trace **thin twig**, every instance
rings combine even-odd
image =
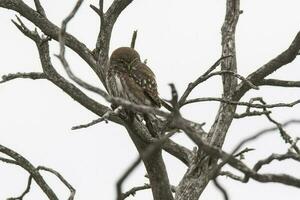
[[[222,176],[226,176],[232,179],[240,182],[245,183],[244,180],[244,178],[240,176],[234,174],[228,171],[222,171],[218,173],[220,174],[218,175]]]
[[[145,185],[141,186],[134,187],[128,191],[122,194],[121,200],[123,200],[132,195],[133,196],[135,196],[136,192],[143,190],[150,189],[151,189],[151,188],[150,184],[143,184]]]
[[[228,156],[227,158],[223,159],[223,161],[217,166],[215,168],[212,173],[212,175],[213,177],[218,174],[219,174],[220,169],[227,163],[240,148],[245,144],[258,138],[267,133],[269,133],[278,129],[277,125],[276,127],[274,127],[260,131],[257,133],[239,142]],[[292,123],[300,123],[300,120],[290,120],[281,125],[283,126],[282,127],[290,125]]]
[[[189,95],[195,87],[201,83],[203,78],[205,77],[218,67],[220,65],[221,61],[229,57],[231,57],[231,55],[227,56],[223,56],[220,58],[210,67],[209,68],[206,72],[193,82],[189,83],[189,84],[187,88],[182,96],[179,101],[179,105],[183,104]]]
[[[285,142],[285,143],[289,143],[291,146],[294,142],[293,139],[291,137],[284,129],[281,123],[278,122],[271,117],[270,113],[266,113],[265,115],[269,121],[276,125],[279,131],[282,138]],[[250,103],[254,103],[252,102],[257,101],[259,102],[263,105],[267,105],[265,101],[260,97],[256,98],[252,98],[250,101]],[[294,150],[299,154],[300,154],[300,152],[299,148],[295,145],[294,147],[293,145]],[[263,111],[267,112],[267,109],[265,108],[263,108]],[[250,109],[250,107],[248,107],[247,110],[248,112]]]
[[[195,87],[199,84],[209,79],[210,78],[215,76],[227,74],[235,77],[246,83],[252,88],[258,90],[259,88],[252,83],[247,79],[240,75],[232,71],[228,70],[221,70],[223,71],[213,72],[208,74],[204,76],[199,77],[194,83],[190,83],[187,90],[186,91],[181,98],[179,102],[180,107],[189,103],[186,103],[190,101],[191,100],[186,101],[187,97],[190,93],[194,87]]]
[[[25,158],[21,155],[11,149],[8,148],[0,144],[0,152],[12,158],[15,162],[9,162],[7,163],[14,164],[15,164],[21,167],[26,170],[39,186],[47,196],[49,199],[54,200],[58,200],[58,198],[54,192],[46,182],[37,169]],[[21,195],[21,199],[23,194],[24,197],[26,193],[27,194],[29,189],[27,189],[30,186],[27,186],[26,190],[27,192],[26,192]]]
[[[75,130],[83,128],[87,128],[94,125],[104,121],[107,123],[108,123],[108,118],[112,115],[118,115],[122,108],[122,106],[119,106],[119,107],[114,110],[115,111],[109,110],[101,117],[97,119],[92,121],[92,122],[86,124],[75,126],[70,129]]]
[[[41,4],[39,0],[34,0],[35,6],[38,13],[40,14],[44,17],[46,17],[46,14],[44,9]]]
[[[12,22],[22,33],[36,42],[36,41],[41,39],[39,35],[38,34],[37,29],[33,30],[35,31],[30,31],[25,25],[20,18],[16,15],[14,16],[16,17],[18,22],[19,22],[19,25],[16,21],[12,20],[11,20]]]
[[[103,117],[97,118],[99,119],[94,120],[89,123],[76,126],[74,126],[70,129],[72,130],[76,130],[84,128],[87,128],[91,126],[95,125],[104,121],[107,123],[107,119],[105,116],[104,118],[105,113],[103,116]],[[112,113],[114,112],[109,110],[107,113]]]
[[[254,83],[258,83],[268,76],[280,68],[292,62],[296,58],[300,48],[300,31],[299,31],[288,48],[277,56],[256,70],[247,77],[247,79]],[[240,98],[251,88],[243,82],[242,82],[237,87],[235,94],[235,98],[239,99]]]
[[[82,80],[75,75],[73,73],[66,59],[65,58],[65,44],[64,46],[65,41],[64,36],[66,32],[66,28],[67,24],[72,18],[75,14],[79,7],[82,1],[78,1],[75,7],[72,11],[70,15],[64,20],[63,20],[61,29],[59,37],[60,39],[60,51],[59,55],[55,55],[58,57],[67,73],[70,78],[85,89],[89,90],[98,94],[107,100],[108,102],[123,106],[126,108],[145,113],[151,113],[166,117],[170,115],[169,114],[156,108],[150,107],[152,106],[138,105],[121,98],[117,98],[109,96],[105,91],[86,82]]]
[[[294,141],[291,145],[289,149],[289,151],[293,151],[291,150],[294,149],[300,139],[300,137],[296,137],[294,140]]]
[[[61,182],[70,190],[70,195],[68,199],[69,200],[74,200],[74,198],[76,191],[70,183],[68,183],[64,177],[58,172],[50,168],[42,166],[39,166],[35,169],[37,170],[41,170],[49,172],[53,174],[58,177]],[[31,174],[28,179],[27,185],[25,191],[18,197],[7,198],[9,199],[7,200],[23,200],[23,199],[25,196],[30,190],[31,185],[33,176]]]
[[[218,187],[219,190],[222,194],[224,200],[229,200],[229,196],[227,192],[222,185],[218,182],[217,178],[213,179],[213,182],[217,189]]]
[[[78,84],[86,89],[87,89],[96,93],[104,97],[108,97],[107,93],[99,88],[92,85],[83,81],[73,74],[72,70],[71,70],[69,65],[66,59],[65,58],[65,40],[66,28],[68,23],[75,15],[81,5],[83,1],[84,0],[78,0],[74,8],[68,16],[64,19],[62,23],[61,28],[59,35],[60,51],[59,55],[56,55],[56,57],[58,57],[62,64],[69,77]]]
[[[247,148],[247,147],[238,153],[233,156],[236,157],[240,157],[245,155],[243,154],[250,152],[250,151],[254,151],[256,149],[252,148]]]
[[[203,102],[212,101],[220,102],[234,105],[243,106],[254,108],[270,108],[287,107],[292,107],[300,103],[300,99],[292,102],[290,103],[280,103],[261,105],[263,104],[256,104],[247,102],[233,101],[228,99],[215,97],[202,97],[204,98],[200,98],[190,99],[185,102],[184,105],[195,103]]]
[[[42,16],[36,10],[31,8],[31,6],[27,5],[28,1],[14,0],[13,2],[11,1],[0,1],[0,7],[18,12],[19,14],[27,19],[31,22],[37,27],[46,35],[50,37],[51,39],[59,41],[58,40],[60,30],[55,24],[48,19]],[[92,53],[87,47],[84,43],[80,42],[77,38],[72,35],[68,33],[67,32],[65,36],[66,38],[66,45],[73,50],[95,71],[96,71],[97,65],[96,61],[93,56]]]
[[[246,78],[232,71],[228,70],[224,70],[220,71],[211,73],[210,74],[206,76],[206,80],[207,79],[214,76],[218,75],[222,75],[227,74],[231,75],[239,79],[244,82],[251,88],[257,90],[259,89],[259,87],[255,85]]]
[[[262,130],[255,134],[243,140],[237,145],[236,146],[233,151],[233,154],[237,152],[242,146],[249,142],[254,140],[263,135],[274,131],[278,129],[277,125],[276,127],[274,127]],[[285,127],[291,124],[300,123],[300,120],[290,120],[282,124],[282,127]]]
[[[31,188],[31,185],[33,177],[30,175],[28,179],[26,188],[25,189],[21,195],[17,197],[13,197],[6,199],[9,200],[23,200],[23,198],[24,198],[26,194],[28,194]]]
[[[99,0],[99,9],[95,6],[91,4],[90,5],[90,6],[100,17],[101,22],[103,22],[104,18],[103,5],[103,0]]]
[[[76,191],[72,185],[58,172],[50,168],[42,166],[38,166],[37,169],[39,170],[43,170],[49,172],[53,174],[57,177],[58,177],[61,182],[70,190],[70,195],[68,199],[69,200],[73,200],[75,195]]]
[[[151,189],[151,185],[149,184],[144,184],[143,186],[139,186],[131,188],[131,189],[126,192],[122,194],[122,200],[123,200],[130,196],[135,196],[136,192],[148,189]],[[176,187],[172,185],[171,186],[171,190],[174,194],[176,191]],[[144,177],[148,178],[150,177],[146,176]]]
[[[252,111],[250,112],[246,111],[246,112],[239,114],[236,113],[234,116],[234,118],[239,119],[247,117],[258,116],[269,114],[272,112],[270,111]]]
[[[101,22],[103,19],[103,9],[101,6],[99,9],[95,6],[91,4],[90,5],[90,6],[92,9],[93,10],[100,16]]]
[[[287,153],[283,154],[273,154],[266,158],[259,161],[254,165],[253,170],[258,171],[265,165],[269,164],[273,161],[275,160],[280,161],[288,159],[292,159],[292,160],[300,162],[300,154],[298,154],[288,151]]]
[[[137,31],[136,29],[133,33],[131,42],[131,46],[130,44],[131,48],[133,48],[134,50],[135,46],[135,45],[137,37]]]
[[[0,157],[0,161],[10,164],[19,165],[19,163],[14,160],[6,158]]]
[[[300,162],[300,155],[289,151],[287,153],[283,154],[272,154],[266,158],[258,161],[254,166],[253,169],[254,172],[258,172],[261,168],[263,166],[269,164],[273,161],[275,160],[282,161],[287,159],[291,159]],[[246,174],[245,175],[244,177],[238,176],[228,171],[222,171],[218,173],[220,174],[218,175],[225,176],[226,176],[232,179],[243,183],[247,183],[249,180],[250,176]],[[283,175],[282,177],[284,178],[285,176]]]
[[[65,37],[67,25],[69,22],[75,15],[79,9],[81,5],[83,2],[83,0],[78,0],[75,6],[71,12],[62,22],[61,28],[59,36],[60,50],[60,57],[63,58],[65,53]]]
[[[180,119],[176,119],[176,124],[181,127],[193,142],[198,146],[206,153],[213,157],[219,158],[226,162],[228,161],[229,165],[245,174],[251,178],[260,182],[265,183],[270,182],[279,183],[300,188],[300,179],[286,174],[261,174],[254,171],[241,161],[232,156],[232,155],[225,152],[219,148],[210,144],[203,140],[203,138],[198,134],[192,131],[181,123]],[[247,139],[242,141],[243,144],[260,136],[261,134],[276,130],[277,130],[277,127],[272,127],[274,128],[264,130],[257,134]],[[219,170],[212,170],[208,178],[215,178],[216,172],[219,173]],[[287,125],[293,123],[300,123],[300,120],[292,120],[285,123]],[[241,144],[238,145],[241,146]]]
[[[0,80],[0,83],[2,83],[15,79],[19,78],[30,79],[36,80],[37,79],[45,79],[48,77],[43,73],[34,72],[26,73],[22,73],[18,72],[18,73],[3,75],[2,78],[2,80]]]
[[[288,87],[300,87],[300,81],[291,81],[275,79],[264,79],[258,83],[260,84],[258,85],[265,86],[271,86]]]

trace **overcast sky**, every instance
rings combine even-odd
[[[42,80],[37,81],[27,80],[16,80],[0,85],[0,140],[1,144],[13,149],[27,158],[35,165],[43,165],[59,171],[77,189],[76,200],[94,199],[109,200],[115,198],[115,182],[125,169],[137,156],[136,150],[124,128],[112,123],[102,123],[86,129],[71,131],[72,126],[89,122],[98,117],[84,108],[49,82]],[[111,51],[117,47],[129,45],[133,30],[138,29],[136,48],[143,59],[148,59],[148,64],[156,74],[160,95],[164,98],[170,98],[168,83],[174,83],[181,95],[189,82],[195,79],[219,58],[221,52],[220,39],[220,29],[223,22],[225,10],[225,0],[136,0],[123,12],[114,27],[111,43]],[[245,76],[271,59],[287,48],[300,28],[300,0],[241,0],[241,9],[245,12],[240,16],[236,37],[238,68],[239,73]],[[0,36],[0,75],[17,72],[42,71],[34,43],[19,32],[9,20],[14,19],[15,12],[0,9],[1,38]],[[278,184],[261,184],[251,180],[248,184],[237,183],[222,177],[221,182],[228,190],[232,200],[275,199],[299,199],[300,190]],[[89,4],[98,5],[96,0],[90,1],[86,0],[75,17],[68,26],[68,31],[86,44],[90,49],[94,48],[99,26],[99,20],[95,13],[89,8]],[[28,174],[18,167],[0,163],[0,200],[21,194],[26,186]],[[224,145],[225,150],[229,150],[240,140],[266,127],[273,126],[263,117],[235,120],[230,129]],[[247,154],[245,162],[252,164],[257,160],[265,157],[272,153],[284,153],[287,148],[277,132],[275,132],[246,145],[257,150]],[[262,95],[268,103],[289,102],[300,98],[299,89],[288,89],[263,87],[257,92],[249,92],[243,100]],[[183,109],[183,115],[189,119],[207,123],[204,128],[208,130],[214,119],[218,107],[218,103],[202,103],[195,106],[188,106]],[[42,3],[50,20],[59,25],[75,4],[74,0],[63,1],[55,0],[49,1],[43,0]],[[72,51],[68,49],[67,57],[72,68],[77,75],[93,84],[102,86],[88,66]],[[221,94],[221,78],[214,78],[196,89],[190,97],[215,97]],[[166,164],[168,169],[171,183],[176,186],[186,170],[185,166],[170,156],[165,155]],[[283,79],[300,80],[300,58],[270,76]],[[299,163],[287,162],[264,168],[262,172],[284,172],[300,177]],[[274,118],[283,122],[292,118],[299,118],[300,105],[290,109],[276,109],[273,113]],[[125,190],[147,182],[142,164],[126,182]],[[44,173],[46,179],[59,195],[60,199],[66,199],[70,192],[52,175]],[[35,184],[25,199],[32,200],[48,199]],[[205,191],[201,199],[219,199],[223,198],[211,184]],[[181,134],[174,137],[180,143],[192,148],[192,143]],[[152,200],[150,191],[138,193],[134,199]],[[288,128],[293,137],[299,136],[299,126],[292,126]],[[57,59],[53,56],[52,61],[58,71],[65,75]],[[52,41],[51,46],[52,54],[58,53],[58,44]],[[109,6],[112,0],[105,0],[105,8]],[[33,0],[27,0],[26,2],[33,7]],[[103,99],[86,92],[100,101]]]

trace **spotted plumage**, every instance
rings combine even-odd
[[[113,96],[123,98],[134,103],[144,105],[159,107],[161,106],[160,99],[158,96],[157,86],[154,73],[151,70],[147,65],[141,62],[138,52],[131,48],[127,47],[122,47],[115,50],[112,54],[110,58],[108,72],[107,70],[106,82],[108,89],[109,93]]]

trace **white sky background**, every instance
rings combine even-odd
[[[47,81],[16,80],[0,85],[0,140],[1,144],[13,149],[27,158],[35,165],[44,165],[59,171],[77,189],[76,200],[95,199],[115,199],[115,182],[127,167],[137,156],[136,150],[125,130],[118,125],[102,123],[86,129],[71,131],[72,126],[89,122],[97,117]],[[121,14],[114,28],[111,43],[111,50],[121,46],[129,46],[133,30],[138,29],[136,48],[156,74],[160,93],[163,98],[170,98],[168,83],[174,82],[181,95],[189,82],[195,79],[219,58],[221,52],[220,39],[220,29],[223,22],[225,10],[225,0],[188,0],[184,1],[176,0],[136,0]],[[287,48],[300,28],[300,0],[241,0],[241,9],[245,12],[240,16],[236,38],[238,65],[238,72],[245,76],[265,63]],[[0,75],[17,72],[41,71],[41,69],[35,44],[16,29],[9,19],[15,18],[13,12],[1,9],[0,14],[1,31],[0,36],[0,50],[1,60]],[[252,181],[246,185],[223,178],[219,179],[227,189],[232,200],[245,199],[284,199],[299,199],[300,190],[278,184],[262,184]],[[68,31],[86,44],[92,50],[99,30],[98,17],[89,7],[90,3],[97,5],[97,0],[85,1],[78,13],[68,26]],[[21,194],[26,186],[28,174],[18,167],[0,163],[0,200]],[[223,147],[229,151],[241,139],[271,125],[264,117],[234,120]],[[257,150],[246,155],[246,163],[253,164],[256,160],[267,157],[271,152],[284,153],[287,147],[276,132],[247,145]],[[249,92],[246,97],[263,96],[268,103],[289,102],[300,98],[300,89],[264,88],[257,92]],[[207,122],[205,129],[209,128],[214,119],[218,107],[218,103],[202,103],[195,106],[188,106],[182,111],[185,117],[201,122]],[[59,25],[74,6],[75,1],[44,0],[42,3],[50,20]],[[95,85],[101,85],[96,77],[84,62],[69,49],[66,55],[72,68],[77,75]],[[220,96],[221,78],[214,78],[196,89],[190,97]],[[177,185],[185,171],[185,166],[170,156],[164,155],[172,184]],[[284,79],[300,80],[299,58],[292,63],[277,71],[272,77]],[[261,170],[267,172],[284,172],[300,177],[299,165],[292,162],[285,162],[267,167]],[[282,121],[299,117],[300,105],[292,109],[276,109],[273,113],[274,118]],[[148,182],[144,177],[144,169],[142,164],[127,181],[123,190]],[[60,199],[67,199],[69,192],[54,176],[43,173],[49,183],[59,195]],[[205,191],[201,199],[222,199],[219,193],[211,184]],[[25,199],[48,199],[35,184]],[[180,133],[175,137],[177,141],[189,147],[194,145]],[[135,199],[150,200],[152,195],[148,192],[138,192]],[[293,136],[299,136],[299,125],[287,128]],[[54,56],[52,60],[57,70],[65,74],[60,63]],[[52,42],[52,54],[58,53],[58,43]],[[113,0],[106,0],[104,5],[108,7]],[[33,6],[32,0],[24,1]],[[92,94],[88,94],[102,101],[102,99]]]

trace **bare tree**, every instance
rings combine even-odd
[[[182,96],[178,96],[175,85],[171,84],[172,99],[164,103],[167,111],[157,109],[152,107],[135,104],[124,99],[112,97],[102,90],[77,77],[73,73],[65,57],[65,46],[71,49],[81,57],[91,68],[106,88],[105,78],[109,57],[108,53],[112,30],[116,21],[122,12],[134,0],[115,0],[105,12],[103,8],[103,0],[99,0],[99,6],[90,5],[92,9],[99,15],[101,25],[95,49],[91,51],[75,37],[66,31],[68,23],[74,16],[84,0],[78,0],[72,12],[63,20],[61,27],[55,26],[48,18],[39,0],[35,0],[35,9],[31,8],[21,0],[0,0],[0,7],[15,11],[38,28],[34,30],[28,29],[23,21],[18,17],[12,21],[21,32],[35,43],[39,53],[42,68],[43,72],[18,73],[3,75],[0,84],[17,78],[44,79],[49,81],[62,90],[85,108],[96,114],[99,118],[90,123],[77,126],[72,129],[85,128],[104,121],[110,121],[125,127],[139,153],[139,157],[128,168],[120,178],[116,185],[117,200],[121,200],[141,190],[151,189],[154,200],[198,200],[209,182],[213,181],[215,185],[222,193],[225,199],[229,199],[227,192],[217,180],[217,176],[227,176],[237,181],[246,183],[251,179],[264,183],[273,182],[300,188],[300,179],[286,174],[278,173],[260,173],[259,169],[275,160],[279,161],[288,160],[300,161],[300,151],[297,145],[298,138],[292,138],[284,128],[292,123],[299,123],[299,120],[290,120],[284,123],[277,122],[271,115],[274,108],[283,107],[292,107],[300,103],[300,99],[290,103],[267,104],[262,97],[251,98],[248,102],[240,100],[247,92],[259,89],[260,86],[287,87],[300,87],[300,81],[268,79],[268,76],[278,69],[293,61],[299,53],[300,45],[300,31],[287,49],[246,77],[239,75],[237,67],[235,41],[235,32],[239,17],[241,13],[239,0],[226,0],[226,14],[222,29],[222,52],[219,59],[203,74],[188,85]],[[29,192],[32,179],[36,182],[49,199],[58,199],[57,195],[46,182],[40,173],[41,169],[57,176],[70,190],[70,199],[74,199],[75,189],[55,170],[42,166],[35,167],[21,155],[6,147],[0,145],[0,152],[6,154],[9,158],[0,157],[3,162],[20,166],[30,173],[26,190],[18,197],[9,199],[22,199]],[[241,147],[248,142],[256,139],[262,135],[272,131],[279,131],[281,137],[290,147],[285,154],[273,154],[264,159],[260,160],[252,167],[241,161],[239,157],[252,150],[248,148],[242,150]],[[252,116],[264,116],[274,124],[273,128],[264,130],[238,143],[232,152],[224,152],[222,148],[228,130],[234,118],[243,118]],[[188,104],[215,101],[220,102],[219,109],[214,122],[209,130],[204,130],[201,124],[183,118],[179,110]],[[214,76],[221,76],[223,81],[223,93],[221,97],[189,98],[190,93],[200,84]],[[168,175],[162,155],[162,150],[167,152],[185,164],[187,169],[178,186],[173,186],[168,179]],[[122,191],[122,185],[124,181],[140,162],[144,164],[150,183],[142,186],[136,186],[127,192]],[[50,59],[49,48],[49,40],[58,42],[60,46],[60,52],[56,57],[60,60],[68,75],[76,84],[71,83],[58,73],[54,68]],[[193,151],[173,141],[171,137],[176,131],[182,131],[198,146]],[[87,96],[80,88],[89,90],[101,96],[108,102],[121,106],[117,109],[113,110]],[[157,115],[155,119],[145,123],[137,118],[131,118],[125,110],[141,113]],[[223,171],[224,165],[228,165],[244,174],[239,176],[229,171]],[[134,48],[137,35],[134,31],[130,47]],[[245,111],[241,113],[236,113],[237,107],[245,107]],[[38,31],[42,32],[42,37]]]

